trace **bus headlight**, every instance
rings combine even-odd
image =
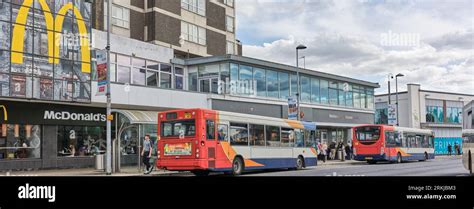
[[[196,150],[196,153],[200,153],[198,152],[200,151],[198,147]]]
[[[197,153],[196,156],[196,158],[199,158],[199,153]]]
[[[354,156],[355,154],[356,156],[357,151],[356,153],[356,148],[353,148],[353,152],[352,150]]]

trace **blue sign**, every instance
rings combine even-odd
[[[288,100],[288,119],[291,120],[297,120],[298,116],[298,111],[297,102],[295,98],[291,97],[289,97]]]
[[[448,153],[448,145],[450,144],[452,147],[452,154],[456,154],[455,145],[456,144],[458,144],[462,154],[462,138],[460,137],[436,137],[435,139],[434,137],[434,142],[435,154],[438,155],[447,155]]]

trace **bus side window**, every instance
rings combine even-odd
[[[400,140],[401,137],[399,132],[395,132],[394,135],[395,141],[395,145],[398,147],[402,146],[401,145],[401,138]]]
[[[218,127],[218,140],[221,141],[228,141],[228,126],[225,124],[219,124]]]
[[[304,135],[302,130],[298,129],[296,129],[295,132],[296,136],[296,140],[295,143],[296,147],[304,147]]]
[[[215,124],[213,120],[206,120],[206,136],[208,140],[214,140],[215,138]]]

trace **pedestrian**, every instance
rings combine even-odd
[[[327,160],[328,151],[328,147],[326,142],[324,142],[322,143],[323,157],[323,162],[326,162]]]
[[[335,158],[336,152],[336,143],[333,141],[332,141],[329,146],[330,154],[329,158],[332,160],[336,159]]]
[[[319,159],[323,161],[324,162],[326,162],[326,156],[325,158],[326,153],[325,155],[326,150],[324,149],[322,144],[319,141],[317,147],[318,149]]]
[[[150,140],[150,136],[148,135],[149,134],[145,135],[145,141],[144,139],[143,149],[141,153],[143,164],[145,164],[145,170],[144,174],[147,174],[151,173],[152,169],[152,167],[149,161],[150,161],[151,156],[153,148]]]
[[[348,143],[345,147],[346,154],[346,158],[347,160],[351,160],[352,158],[352,149],[350,145]]]
[[[455,151],[457,155],[461,155],[460,147],[458,143],[456,141],[455,144]]]
[[[450,144],[449,143],[447,149],[448,147],[448,155],[451,156],[452,150],[452,145]]]

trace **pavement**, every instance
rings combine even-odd
[[[461,156],[436,156],[436,159],[425,162],[420,162],[416,161],[399,164],[380,163],[373,165],[369,165],[363,161],[345,160],[347,161],[333,160],[323,162],[318,160],[318,166],[306,168],[304,170],[296,171],[281,170],[266,172],[259,171],[246,174],[243,176],[319,176],[344,175],[379,176],[428,175],[450,175],[455,176],[468,174],[461,163]],[[103,170],[96,170],[93,168],[72,168],[70,169],[53,169],[30,171],[6,171],[0,172],[0,177],[3,176],[107,176]],[[121,172],[112,174],[111,176],[144,176],[143,171],[139,171],[136,166],[121,167]],[[155,170],[147,176],[194,176],[189,172],[182,172],[159,170]]]

